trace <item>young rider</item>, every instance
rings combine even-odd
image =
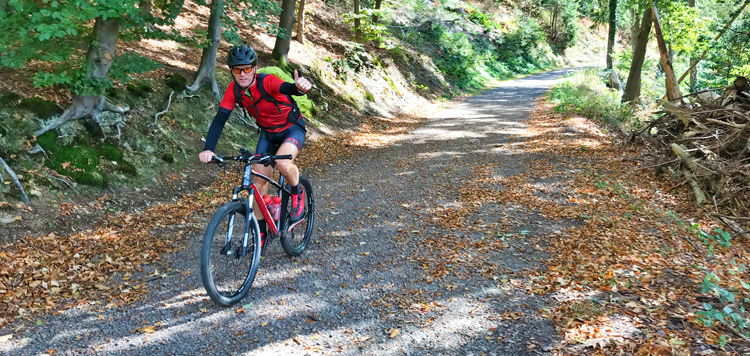
[[[241,104],[255,119],[261,129],[255,155],[267,153],[279,155],[292,155],[292,160],[276,160],[276,165],[291,187],[292,199],[291,225],[303,220],[305,216],[305,193],[299,185],[299,170],[294,161],[301,149],[305,139],[305,123],[290,95],[304,95],[311,87],[311,83],[294,71],[294,83],[288,83],[272,75],[261,75],[262,81],[259,85],[265,93],[261,92],[258,84],[259,78],[257,71],[257,56],[254,50],[245,44],[231,48],[226,62],[231,69],[234,80],[227,88],[217,113],[213,120],[208,132],[203,152],[199,154],[199,160],[205,163],[211,162],[218,139],[229,116],[237,101],[241,96]],[[272,176],[273,167],[254,164],[252,169],[266,176]],[[266,180],[256,178],[255,183],[261,195],[266,194],[269,186]],[[255,209],[262,233],[266,232],[266,223],[255,202]]]

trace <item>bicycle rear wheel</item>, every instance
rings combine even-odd
[[[312,185],[306,177],[300,176],[299,183],[305,194],[306,218],[292,227],[290,224],[291,202],[290,196],[285,193],[282,199],[281,212],[281,216],[283,220],[282,227],[281,244],[286,253],[291,256],[298,256],[305,250],[310,240],[312,234],[314,219],[315,204]]]
[[[216,303],[223,306],[230,306],[240,301],[248,292],[254,280],[259,264],[261,250],[255,247],[261,245],[258,223],[254,216],[247,220],[246,206],[241,202],[231,202],[219,208],[212,218],[206,230],[201,253],[201,276],[203,284],[210,298]],[[243,255],[242,247],[245,225],[250,222],[247,248]]]

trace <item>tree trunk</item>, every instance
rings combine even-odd
[[[375,10],[380,10],[382,6],[382,0],[376,0],[374,7]],[[372,25],[378,22],[378,16],[375,14],[373,14],[371,18]]]
[[[272,54],[272,58],[278,61],[280,67],[288,70],[288,53],[290,49],[292,28],[295,21],[294,15],[296,0],[283,0],[282,5],[282,11],[280,15],[279,28],[279,34],[277,35],[275,45]]]
[[[636,47],[636,40],[640,31],[641,24],[641,20],[637,8],[630,9],[631,17],[633,18],[633,22],[631,26],[631,38],[630,42],[631,46],[631,51],[635,53]]]
[[[358,16],[360,15],[360,0],[354,0],[354,12],[355,16],[357,16],[354,21],[355,39],[355,41],[359,43],[362,42],[361,20]]]
[[[305,0],[300,0],[298,8],[297,17],[297,35],[296,39],[299,43],[303,44],[304,42],[304,24],[305,20],[304,15]]]
[[[213,0],[211,6],[211,10],[208,29],[208,37],[211,42],[210,46],[203,49],[200,67],[194,83],[190,86],[186,88],[193,92],[198,90],[203,83],[209,86],[217,99],[221,98],[215,77],[215,70],[217,53],[221,38],[221,17],[223,10],[225,0]]]
[[[108,80],[108,72],[111,68],[115,53],[115,48],[118,38],[120,24],[117,19],[105,20],[101,17],[97,17],[93,30],[93,40],[90,45],[86,56],[88,69],[87,77],[100,79],[104,81]],[[120,113],[128,112],[129,107],[117,107],[107,102],[102,92],[95,95],[76,95],[73,99],[73,104],[62,114],[46,126],[33,133],[37,137],[46,132],[55,129],[66,122],[82,118],[90,115],[97,124],[101,127],[100,115],[101,111],[112,111]]]
[[[607,69],[613,69],[613,60],[612,56],[614,49],[616,31],[617,23],[616,12],[617,4],[617,0],[609,0],[609,28],[607,50],[606,59],[606,63]]]
[[[147,30],[152,31],[158,30],[153,26],[153,22],[152,9],[153,8],[152,4],[152,0],[140,0],[139,4],[140,10],[139,14],[144,20],[144,26]]]
[[[677,80],[673,70],[672,64],[667,47],[662,34],[658,10],[656,6],[652,6],[654,28],[660,54],[662,67],[665,74],[665,80],[667,95],[668,99],[673,102],[682,103],[681,94]]]
[[[647,8],[644,12],[639,24],[641,25],[637,35],[634,39],[634,48],[630,70],[624,92],[622,98],[622,102],[634,102],[639,100],[641,85],[641,73],[651,29],[652,19],[652,10]]]
[[[692,91],[696,91],[697,79],[697,69],[695,68],[697,64],[698,59],[694,56],[692,56],[690,60],[690,80],[689,85]],[[694,8],[696,7],[696,1],[694,0],[690,0],[688,1],[689,7]]]

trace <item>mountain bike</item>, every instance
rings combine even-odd
[[[275,160],[292,159],[292,155],[254,155],[249,150],[242,148],[239,156],[214,156],[212,162],[222,166],[229,161],[238,161],[244,165],[242,181],[240,185],[234,188],[231,201],[217,210],[208,224],[204,238],[201,253],[201,276],[203,284],[210,298],[216,303],[223,306],[230,306],[240,301],[248,292],[255,278],[261,258],[270,242],[278,237],[285,252],[291,256],[298,256],[304,251],[309,243],[313,229],[315,204],[312,185],[306,177],[300,175],[299,183],[305,194],[306,218],[291,225],[291,192],[289,184],[285,184],[283,176],[278,181],[252,170],[252,164],[274,165]],[[269,195],[278,195],[281,199],[281,211],[279,221],[274,221],[252,178],[257,177],[270,182]],[[267,223],[267,235],[262,241],[257,218],[254,212],[254,201]],[[241,192],[247,192],[246,198]]]

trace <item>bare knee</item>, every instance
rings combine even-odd
[[[259,191],[259,192],[264,193],[267,191],[268,187],[268,181],[267,181],[264,179],[258,178],[254,178],[254,183]]]
[[[280,160],[276,162],[279,172],[286,176],[287,173],[291,173],[296,169],[296,165],[293,162],[292,160]]]

